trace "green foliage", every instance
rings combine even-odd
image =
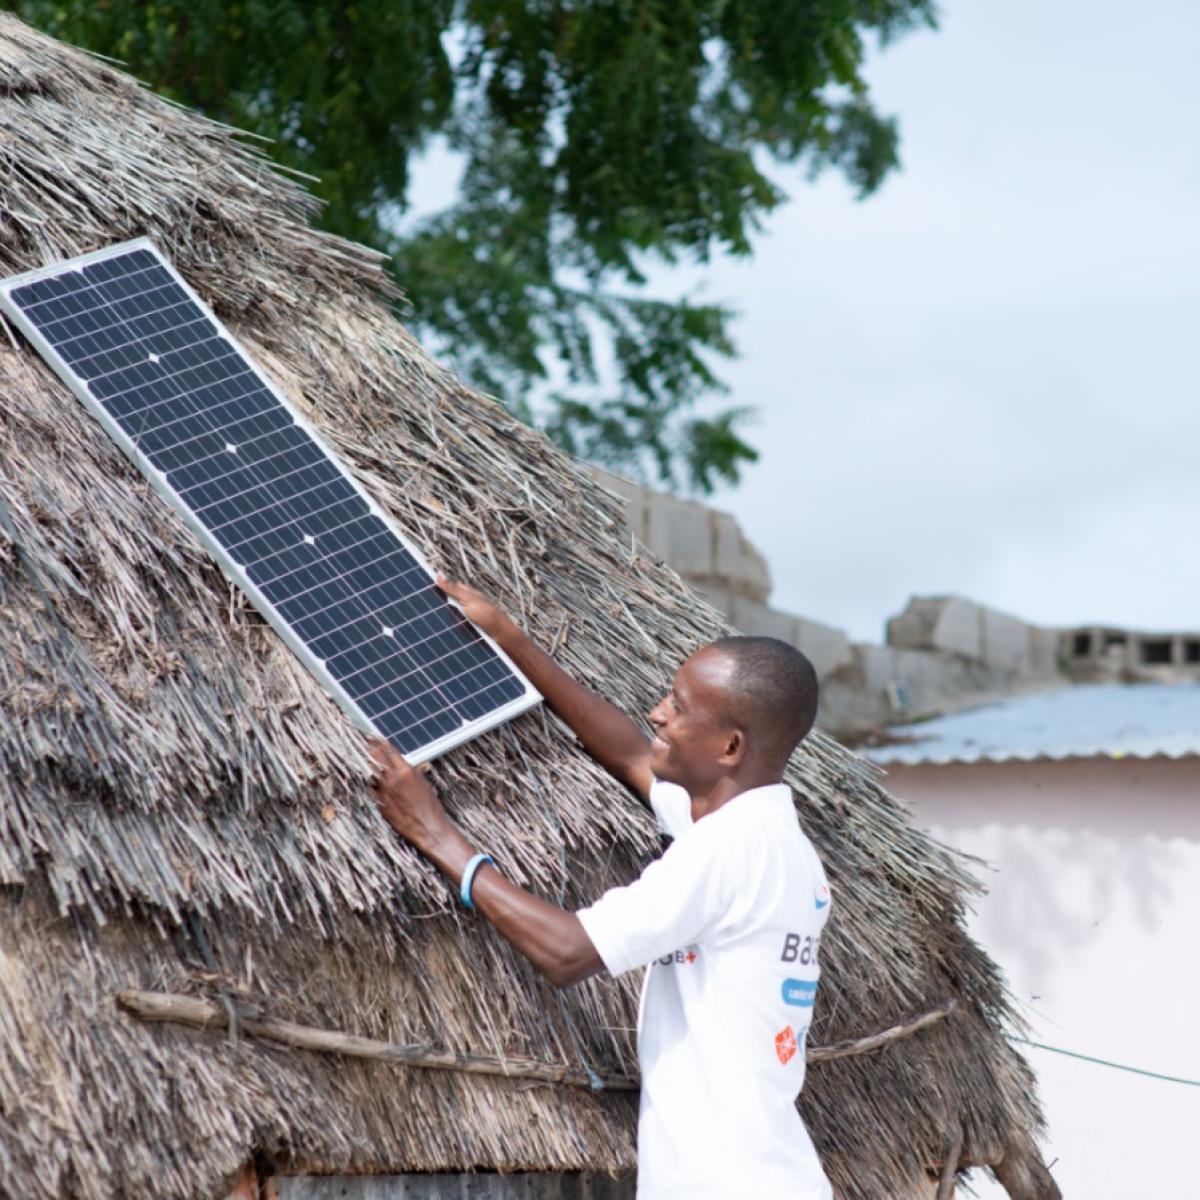
[[[746,409],[698,416],[697,401],[722,391],[710,361],[734,353],[726,307],[649,299],[638,293],[648,256],[706,261],[715,250],[746,255],[762,217],[785,199],[761,169],[767,161],[839,168],[865,197],[897,163],[897,127],[873,109],[861,74],[867,35],[887,41],[914,26],[933,23],[933,0],[112,0],[18,0],[10,6],[40,29],[122,60],[155,88],[220,120],[273,138],[279,161],[318,177],[325,228],[388,250],[411,308],[405,315],[471,382],[496,394],[527,420],[538,420],[564,448],[625,471],[708,490],[757,455],[739,434]],[[448,208],[399,231],[408,200],[410,163],[434,135],[444,137],[465,164],[460,194]]]

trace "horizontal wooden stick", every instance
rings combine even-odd
[[[880,1032],[862,1038],[819,1046],[812,1046],[807,1049],[807,1062],[811,1064],[862,1054],[879,1048],[891,1042],[906,1038],[919,1031],[942,1020],[955,1010],[957,1001],[948,998],[937,1007],[908,1022],[902,1023]]]
[[[307,1050],[402,1063],[406,1065],[428,1069],[499,1076],[589,1088],[592,1082],[584,1071],[564,1065],[545,1063],[524,1057],[502,1058],[437,1050],[423,1046],[390,1043],[340,1032],[238,1013],[237,1029],[257,1038]],[[130,990],[118,993],[117,1001],[124,1010],[144,1020],[174,1022],[201,1028],[227,1028],[229,1016],[221,1006],[200,998],[178,994]],[[638,1090],[639,1080],[623,1075],[603,1076],[604,1087],[616,1090]]]
[[[237,1013],[237,1028],[253,1037],[311,1051],[395,1062],[420,1068],[526,1079],[545,1083],[592,1088],[592,1079],[586,1072],[561,1064],[550,1064],[523,1057],[503,1058],[436,1050],[418,1045],[397,1044],[260,1016]],[[206,1029],[227,1029],[230,1017],[224,1007],[201,998],[179,994],[132,990],[117,993],[118,1005],[142,1020],[173,1022]],[[865,1053],[905,1037],[946,1017],[956,1006],[951,1000],[912,1021],[861,1039],[807,1048],[806,1057],[810,1064]],[[614,1074],[600,1077],[606,1090],[637,1090],[641,1084],[636,1076]]]

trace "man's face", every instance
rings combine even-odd
[[[724,714],[724,685],[731,664],[717,651],[707,647],[695,653],[679,668],[670,691],[648,715],[656,733],[649,750],[651,767],[656,777],[694,791],[703,789],[725,772],[721,759],[728,750],[734,728]]]

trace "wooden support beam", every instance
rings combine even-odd
[[[957,1129],[953,1135],[947,1148],[941,1169],[935,1200],[952,1200],[954,1191],[955,1177],[958,1169],[963,1143],[963,1135],[961,1129]]]

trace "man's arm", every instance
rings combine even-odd
[[[557,987],[570,986],[602,971],[605,966],[578,917],[524,891],[484,864],[476,873],[471,893],[475,906],[502,935]],[[451,821],[423,774],[412,767],[389,743],[376,739],[369,744],[376,775],[373,786],[381,814],[398,833],[408,840],[456,884],[460,884],[467,864],[476,852]]]
[[[511,618],[478,591],[438,574],[437,585],[462,608],[464,614],[494,640],[541,693],[552,709],[577,735],[591,756],[617,779],[647,799],[653,778],[649,760],[649,741],[626,714],[579,683],[534,642]]]

